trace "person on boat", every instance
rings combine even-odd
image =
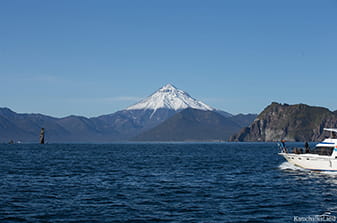
[[[305,142],[305,147],[304,145],[305,149],[305,153],[310,153],[310,148],[308,142]]]
[[[331,132],[333,140],[334,139],[336,139],[337,137],[337,136],[336,132]]]
[[[287,153],[286,145],[285,144],[285,140],[283,139],[282,138],[281,143],[283,152]]]

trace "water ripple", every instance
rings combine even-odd
[[[0,221],[7,222],[178,222],[286,222],[293,221],[294,216],[309,216],[327,213],[337,216],[337,206],[335,206],[337,182],[334,174],[329,174],[306,171],[290,165],[277,155],[276,145],[269,143],[225,143],[213,144],[123,144],[99,145],[0,145]]]

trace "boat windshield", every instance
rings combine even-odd
[[[317,147],[311,151],[311,153],[320,155],[331,156],[333,151],[334,147]]]

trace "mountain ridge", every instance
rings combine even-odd
[[[152,112],[151,110],[136,110],[132,111],[122,110],[108,115],[104,115],[92,118],[87,118],[83,116],[78,116],[72,115],[61,118],[57,118],[41,114],[17,113],[7,108],[0,108],[0,142],[7,142],[11,140],[31,143],[32,142],[38,142],[39,133],[41,128],[45,128],[47,142],[51,142],[55,143],[60,142],[64,143],[67,142],[73,143],[86,142],[90,143],[97,142],[105,143],[119,141],[128,141],[132,139],[143,132],[149,131],[168,119],[178,113],[171,110],[159,109],[151,119],[149,118]],[[223,116],[215,111],[210,111],[200,110],[200,111],[216,113],[218,115],[227,119],[231,122],[236,122],[231,120],[234,116],[229,117]],[[138,112],[142,113],[140,116],[145,120],[134,118]]]
[[[187,93],[169,84],[164,86],[146,98],[132,106],[114,113],[90,118],[72,115],[60,118],[57,118],[40,114],[16,113],[8,108],[0,108],[0,142],[15,140],[13,141],[38,142],[38,134],[41,128],[45,128],[47,141],[52,142],[104,142],[127,141],[159,125],[168,119],[187,108],[196,108],[203,111],[209,111],[216,112],[224,117],[234,119],[230,121],[236,122],[235,117],[230,113],[212,108],[204,103],[193,98]],[[244,117],[240,121],[246,122]],[[155,100],[151,97],[155,95]],[[144,105],[143,109],[139,109]],[[132,108],[140,108],[138,109],[130,109]]]

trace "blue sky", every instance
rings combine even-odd
[[[233,113],[258,113],[273,101],[292,104],[301,103],[327,107],[331,110],[337,110],[337,101],[335,97],[337,78],[337,0],[316,1],[304,0],[254,0],[211,1],[185,0],[122,0],[118,1],[86,0],[29,0],[1,0],[0,7],[0,107],[8,107],[17,112],[32,113],[40,113],[61,117],[73,114],[90,117],[111,113],[123,109],[154,92],[163,85],[170,83],[212,106]]]

